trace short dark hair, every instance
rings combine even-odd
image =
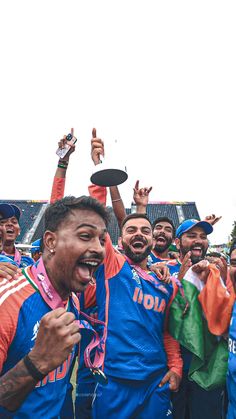
[[[146,214],[142,213],[132,213],[128,215],[123,219],[123,220],[121,224],[121,225],[120,229],[122,230],[127,221],[129,221],[131,219],[140,219],[138,218],[146,219],[150,224],[151,227],[151,222]]]
[[[167,222],[172,226],[173,230],[173,238],[175,238],[176,230],[176,229],[173,222],[170,218],[166,217],[159,217],[153,221],[152,226],[153,231],[157,223],[162,222]]]
[[[45,231],[48,230],[55,232],[63,221],[69,216],[72,211],[76,209],[83,210],[88,210],[96,212],[104,221],[107,228],[110,216],[106,208],[97,200],[91,197],[87,196],[82,196],[77,198],[73,196],[67,196],[60,200],[58,200],[54,203],[48,206],[45,212]]]

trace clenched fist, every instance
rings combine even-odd
[[[42,317],[34,348],[32,350],[29,354],[29,356],[35,366],[41,373],[46,375],[51,371],[52,371],[62,364],[68,357],[72,350],[75,344],[79,342],[81,338],[78,322],[76,322],[74,314],[69,312],[62,308],[58,308],[48,313]]]

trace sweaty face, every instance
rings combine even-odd
[[[142,262],[149,254],[151,252],[153,245],[153,239],[151,226],[147,219],[139,218],[135,218],[127,221],[123,227],[121,240],[125,255],[129,257],[133,262],[138,263]]]
[[[6,244],[13,242],[15,242],[15,241],[17,237],[20,233],[20,228],[19,223],[16,217],[11,217],[11,218],[3,220],[0,221],[0,224],[4,232],[5,236],[4,240]]]
[[[180,239],[176,239],[176,245],[179,250],[180,250],[180,254],[182,258],[186,255],[187,252],[191,251],[191,258],[192,264],[197,264],[200,260],[204,259],[208,248],[208,241],[207,236],[203,229],[199,227],[194,227],[188,231],[181,236]]]
[[[68,296],[71,291],[76,292],[81,292],[85,290],[91,280],[95,270],[100,265],[104,258],[105,254],[105,245],[106,227],[103,218],[95,212],[90,210],[80,210],[78,209],[73,211],[59,227],[55,233],[45,232],[45,243],[51,247],[54,251],[53,255],[47,265],[49,272],[49,276],[52,282],[61,295]]]
[[[168,249],[171,244],[173,240],[173,227],[166,221],[161,221],[156,224],[153,230],[153,235],[155,239],[156,243],[154,248],[156,252],[160,254],[164,252]]]
[[[230,277],[234,287],[235,293],[236,291],[236,249],[232,251],[230,258]]]

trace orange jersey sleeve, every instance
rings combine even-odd
[[[62,178],[54,177],[53,183],[50,200],[50,204],[51,204],[64,197],[65,185],[65,178]]]
[[[168,332],[167,329],[169,312],[170,306],[174,299],[178,291],[178,286],[174,280],[172,280],[173,292],[169,302],[167,306],[166,312],[165,325],[166,330],[164,332],[164,345],[167,357],[167,362],[168,368],[177,374],[181,377],[182,377],[183,362],[181,354],[179,342],[172,337]]]
[[[90,185],[88,189],[89,189],[89,195],[94,198],[101,202],[105,207],[106,203],[107,195],[107,191],[106,187],[103,187],[95,185]]]
[[[21,274],[14,278],[15,279],[8,280],[4,278],[1,278],[0,283],[0,372],[2,371],[2,367],[6,360],[9,347],[13,340],[16,332],[18,320],[19,313],[21,306],[26,298],[36,291],[33,288],[25,278]]]
[[[105,271],[105,279],[109,279],[117,275],[122,268],[126,260],[124,256],[114,249],[109,235],[107,232],[105,248],[106,253],[104,261]]]
[[[169,369],[177,374],[182,378],[183,361],[181,356],[180,347],[179,343],[166,331],[164,333],[164,345],[167,357],[167,364]]]
[[[85,291],[84,292],[84,303],[85,309],[96,306],[96,283],[94,284],[89,284]]]

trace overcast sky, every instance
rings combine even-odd
[[[92,127],[96,127],[98,136],[104,139],[107,154],[106,161],[115,156],[119,166],[127,166],[129,180],[120,187],[126,206],[130,206],[132,198],[132,189],[136,179],[140,179],[140,185],[153,186],[150,199],[154,201],[195,201],[201,218],[212,213],[222,216],[222,221],[216,226],[211,238],[212,243],[226,241],[236,217],[235,177],[236,97],[236,5],[235,1],[200,0],[196,1],[122,0],[118,1],[42,0],[37,2],[32,0],[14,0],[1,3],[0,23],[1,49],[0,106],[1,114],[1,199],[48,199],[57,162],[56,149],[58,140],[73,127],[78,138],[77,148],[68,170],[66,194],[80,195],[86,192],[92,167],[90,160],[90,143]]]

